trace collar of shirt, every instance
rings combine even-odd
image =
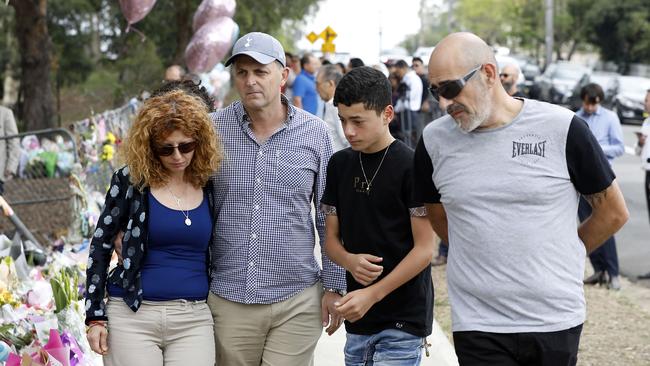
[[[238,123],[242,126],[246,123],[252,122],[240,100],[233,105],[235,114],[237,118]],[[287,115],[285,120],[285,124],[290,124],[295,114],[295,108],[289,101],[287,97],[283,94],[281,94],[281,102],[287,109]]]
[[[310,79],[313,80],[315,80],[315,75],[309,73],[303,69],[300,74],[304,75]]]
[[[584,108],[580,108],[577,114],[584,119],[589,118],[592,116],[596,115],[598,116],[602,114],[602,106],[599,105],[594,113],[590,114],[587,114],[584,110]]]

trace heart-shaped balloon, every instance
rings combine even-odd
[[[193,20],[193,29],[195,32],[205,24],[217,18],[224,17],[232,18],[235,12],[236,4],[236,0],[203,0],[195,13]]]
[[[231,48],[233,32],[238,31],[236,23],[229,17],[220,17],[205,24],[194,34],[185,51],[185,58],[186,64],[191,72],[196,73],[203,73],[211,71],[219,61],[221,61]]]
[[[127,20],[128,24],[131,25],[141,20],[151,11],[155,4],[157,0],[119,0],[120,7],[123,14]]]

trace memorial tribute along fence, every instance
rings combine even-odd
[[[74,188],[79,183],[72,172],[78,160],[77,145],[74,136],[64,129],[48,129],[0,137],[8,143],[18,140],[20,147],[20,162],[14,178],[7,180],[4,184],[4,198],[27,229],[41,245],[47,245],[58,238],[67,234],[79,214],[78,197]],[[18,229],[15,220],[3,215],[0,219],[0,233],[9,236]]]

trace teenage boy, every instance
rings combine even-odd
[[[348,294],[335,303],[336,310],[346,319],[347,340],[345,348],[345,365],[368,365],[382,361],[401,360],[400,365],[419,365],[422,349],[431,330],[433,314],[433,290],[430,269],[434,238],[423,205],[412,198],[412,174],[413,150],[391,136],[388,126],[394,115],[391,99],[391,86],[387,78],[379,71],[369,67],[358,67],[345,74],[336,89],[334,98],[346,138],[352,146],[334,154],[328,164],[326,187],[321,208],[326,214],[326,253],[333,261],[346,269]]]

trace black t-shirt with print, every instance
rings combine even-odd
[[[364,253],[382,257],[384,270],[377,281],[381,280],[398,265],[414,246],[411,225],[411,211],[421,211],[422,204],[414,201],[412,187],[413,150],[397,139],[388,148],[372,154],[363,154],[348,148],[334,154],[328,164],[326,188],[321,203],[336,207],[342,241],[346,250],[351,253]],[[363,318],[354,323],[346,322],[346,331],[355,334],[374,334],[386,329],[398,329],[420,337],[430,335],[433,317],[433,288],[429,266],[418,275],[395,290],[370,308]],[[365,287],[355,281],[351,274],[346,272],[348,292]],[[368,182],[372,180],[371,189],[367,190],[367,185],[361,166],[361,157]],[[386,151],[383,163],[379,166]]]

